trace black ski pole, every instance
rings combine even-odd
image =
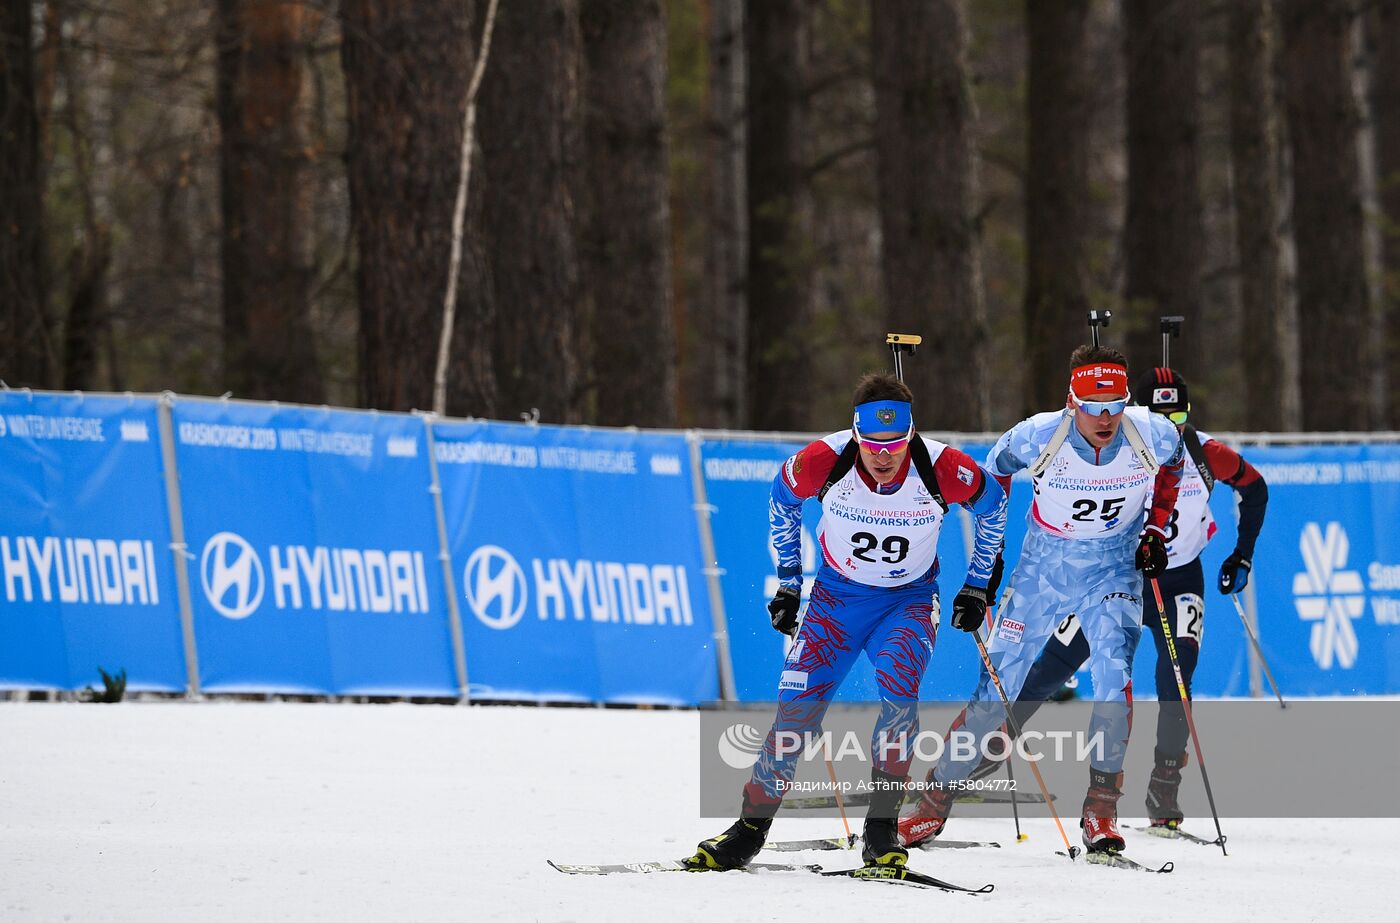
[[[1220,846],[1224,855],[1229,855],[1224,846],[1226,838],[1222,831],[1209,780],[1198,735],[1174,644],[1173,636],[1170,627],[1157,578],[1151,576],[1150,581],[1159,612],[1160,621],[1174,673],[1182,706],[1199,765],[1217,833],[1216,845]]]
[[[1010,787],[1010,795],[1016,834],[1016,842],[1023,842],[1028,839],[1028,835],[1022,832],[1019,816],[1019,802],[1016,782],[1012,765],[1012,753],[1008,752],[1004,761]],[[1006,588],[1002,594],[998,606],[998,610],[1005,606],[1011,594],[1010,580],[1008,579]]]
[[[1020,740],[1021,730],[1015,718],[1011,704],[1001,682],[999,675],[992,663],[979,629],[972,633],[984,665],[997,691],[1003,705],[1013,740]],[[1080,851],[1078,847],[1071,845],[1058,812],[1054,805],[1053,800],[1036,763],[1028,760],[1042,794],[1066,846],[1066,854],[1073,862]]]
[[[1246,632],[1268,680],[1281,708],[1286,708],[1285,702],[1262,650],[1260,643],[1248,619],[1237,594],[1231,593],[1229,595],[1233,602]]]

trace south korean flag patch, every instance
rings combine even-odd
[[[1179,403],[1179,390],[1175,387],[1159,387],[1154,389],[1152,397],[1152,401],[1153,405],[1175,405]]]
[[[973,471],[965,466],[958,465],[956,475],[957,479],[969,487],[973,486],[974,480],[974,475]]]

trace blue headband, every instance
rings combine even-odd
[[[877,400],[864,403],[855,407],[854,428],[864,436],[873,433],[896,432],[904,434],[912,428],[912,411],[910,403],[902,401],[884,400]]]

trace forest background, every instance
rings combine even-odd
[[[1190,381],[1196,425],[1217,430],[1400,430],[1400,0],[500,0],[418,0],[0,0],[0,376],[10,387],[181,392],[398,410],[430,408],[450,272],[457,273],[443,408],[452,415],[614,425],[825,431],[844,424],[855,375],[888,365],[884,331],[922,333],[925,345],[908,367],[921,429],[994,430],[1063,400],[1069,349],[1086,339],[1085,311],[1114,311],[1105,342],[1125,348],[1135,374],[1160,362],[1159,315],[1188,318],[1172,362]],[[453,234],[472,71],[483,55],[461,234]]]

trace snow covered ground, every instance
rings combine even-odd
[[[1059,841],[1049,818],[1029,820],[1030,841],[1016,845],[1008,819],[953,819],[949,837],[1000,840],[1004,848],[914,853],[912,866],[963,884],[996,883],[995,894],[973,897],[802,875],[562,876],[544,860],[580,863],[679,857],[728,823],[696,817],[696,713],[545,708],[215,703],[132,703],[113,706],[0,703],[0,920],[121,920],[761,920],[871,919],[880,914],[937,914],[938,920],[1267,919],[1272,921],[1394,918],[1400,827],[1394,820],[1322,821],[1226,820],[1232,853],[1133,834],[1128,853],[1145,862],[1176,861],[1174,875],[1152,875],[1073,864],[1052,854]],[[774,827],[776,839],[839,834],[839,819],[782,819]],[[858,857],[830,852],[771,856],[848,868]]]

